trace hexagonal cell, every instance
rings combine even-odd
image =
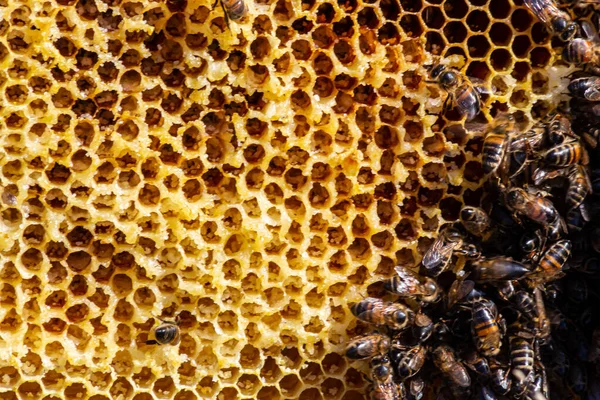
[[[489,18],[487,13],[482,10],[473,10],[468,14],[466,22],[468,26],[472,32],[482,32],[486,31],[490,22]]]

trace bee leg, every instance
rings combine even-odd
[[[231,30],[229,21],[229,17],[222,0],[221,2],[221,6],[223,10],[224,14],[224,18],[228,29]]]
[[[144,343],[147,345],[156,345],[159,343],[155,340],[148,340]]]

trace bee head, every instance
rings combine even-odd
[[[574,22],[561,17],[555,19],[552,23],[555,31],[559,33],[559,37],[562,41],[566,42],[572,39],[578,31],[578,25]]]
[[[506,200],[509,206],[513,208],[518,207],[523,205],[526,201],[523,190],[519,188],[515,188],[515,189],[510,190],[506,196]]]
[[[377,356],[372,359],[370,363],[372,374],[373,380],[377,381],[381,381],[385,380],[390,376],[392,372],[390,366],[390,362],[387,356],[383,355],[381,356]]]
[[[529,233],[522,236],[520,243],[521,248],[523,251],[528,253],[533,251],[537,249],[538,248],[540,244],[540,240],[538,235]]]

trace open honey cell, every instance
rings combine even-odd
[[[7,353],[0,366],[1,398],[90,399],[367,399],[369,382],[362,374],[365,366],[344,358],[343,350],[352,335],[371,329],[355,320],[348,306],[370,294],[385,292],[379,281],[394,276],[394,266],[416,267],[439,228],[458,219],[462,205],[479,203],[485,175],[481,160],[482,132],[470,127],[452,101],[454,94],[430,79],[431,65],[441,61],[485,89],[476,123],[484,123],[505,112],[519,113],[523,131],[557,106],[551,96],[565,67],[559,56],[562,46],[518,0],[336,0],[242,0],[222,2],[177,0],[0,1],[0,80],[2,136],[0,146],[0,349]],[[578,17],[590,19],[590,12],[578,10]]]

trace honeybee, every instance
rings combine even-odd
[[[246,16],[248,12],[248,8],[244,0],[216,0],[213,5],[213,9],[216,5],[216,3],[220,1],[221,6],[224,12],[225,19],[228,26],[229,26],[229,21],[238,21],[242,19]]]
[[[510,114],[504,114],[495,118],[490,130],[487,133],[484,140],[482,152],[483,153],[482,164],[483,169],[486,174],[489,174],[497,171],[501,164],[508,159],[505,155],[509,141],[509,135],[514,131],[514,117]],[[506,171],[506,165],[501,169]]]
[[[419,300],[428,303],[436,302],[440,297],[441,291],[436,281],[428,277],[422,277],[408,269],[400,266],[395,267],[396,274],[395,276],[384,281],[384,288],[388,291],[403,297],[415,297]]]
[[[471,379],[464,365],[456,359],[453,349],[447,345],[438,345],[433,352],[433,357],[434,363],[442,372],[445,375],[456,385],[465,388],[471,387]]]
[[[403,380],[411,377],[420,371],[426,359],[427,351],[424,346],[419,345],[411,347],[407,347],[400,345],[393,345],[389,353],[392,362],[395,367],[397,376]]]
[[[548,124],[547,134],[550,143],[557,145],[561,144],[566,141],[575,138],[577,138],[572,131],[571,127],[571,123],[569,119],[561,113],[558,113],[552,117]]]
[[[542,234],[538,229],[534,231],[526,232],[521,238],[519,244],[525,258],[530,260],[535,263],[539,261],[545,244],[545,240]]]
[[[425,342],[431,335],[433,331],[434,326],[433,321],[425,314],[420,312],[416,314],[416,315],[411,331],[412,338],[419,343]]]
[[[442,64],[437,64],[432,67],[429,76],[435,82],[443,89],[448,92],[448,96],[444,105],[444,109],[447,109],[448,102],[452,101],[453,105],[462,117],[466,117],[467,122],[473,120],[481,109],[481,100],[477,91],[470,81],[466,78],[457,70],[446,66]]]
[[[581,165],[578,165],[571,168],[568,175],[569,179],[569,184],[566,196],[566,202],[569,209],[574,209],[582,205],[583,202],[587,196],[592,190],[592,184],[588,173],[585,167]]]
[[[480,353],[486,356],[496,356],[500,351],[502,335],[500,329],[500,317],[495,304],[490,300],[481,298],[474,302],[472,309],[472,320],[471,329],[476,348],[478,349]]]
[[[572,39],[578,31],[578,27],[576,23],[572,21],[569,15],[565,12],[559,9],[553,0],[524,0],[524,3],[539,20],[546,26],[549,31],[559,37],[562,41],[566,42]]]
[[[346,349],[346,357],[355,360],[369,358],[386,353],[390,346],[390,338],[386,335],[375,333],[360,336],[355,338],[350,341]]]
[[[180,340],[180,333],[179,322],[178,318],[173,322],[160,319],[162,323],[154,329],[154,335],[155,339],[147,340],[146,343],[148,345],[153,345],[155,344],[164,345],[168,344],[175,345],[179,344]]]
[[[465,280],[464,278],[460,278],[455,280],[452,284],[448,292],[447,298],[448,308],[452,308],[456,304],[466,298],[469,302],[475,298],[479,297],[479,293],[472,293],[477,292],[475,289],[475,283],[470,280]]]
[[[534,282],[540,282],[544,283],[558,278],[563,275],[562,269],[568,258],[569,258],[572,247],[570,240],[560,240],[552,245],[544,254],[538,264],[536,270],[527,278]]]
[[[351,305],[350,310],[359,320],[377,325],[384,325],[396,330],[404,329],[411,324],[414,319],[414,312],[406,306],[400,303],[386,302],[378,298],[373,298],[369,297]]]
[[[517,280],[524,277],[532,271],[524,265],[510,258],[499,256],[495,257],[473,261],[471,264],[472,269],[471,278],[476,282],[488,282],[508,280]]]
[[[536,319],[534,320],[535,324],[536,332],[536,337],[540,339],[544,342],[549,336],[551,331],[551,326],[549,318],[547,316],[542,292],[539,287],[535,287],[533,291],[534,296],[536,305]]]
[[[544,165],[555,167],[565,167],[580,163],[587,164],[588,160],[587,153],[579,141],[572,141],[567,143],[563,143],[550,149],[542,155]]]
[[[460,220],[463,226],[468,232],[477,237],[485,239],[489,235],[492,224],[491,218],[488,215],[483,209],[476,207],[466,206],[461,209],[460,216]]]
[[[512,368],[520,370],[524,375],[525,379],[519,379],[514,381],[518,391],[522,392],[527,384],[529,382],[533,379],[534,351],[532,344],[529,340],[519,336],[511,336],[509,339],[511,364]]]
[[[521,188],[511,188],[506,195],[506,203],[509,208],[540,224],[545,225],[552,224],[559,220],[560,217],[558,212],[551,201],[539,195],[534,195]]]
[[[533,378],[528,380],[524,373],[519,369],[513,369],[512,373],[515,378],[515,382],[523,382],[524,386],[521,390],[525,391],[524,392],[524,399],[529,400],[548,400],[544,393],[547,386],[545,375],[538,375]]]
[[[387,356],[376,356],[370,361],[371,373],[371,377],[373,384],[371,391],[371,400],[401,400],[402,398],[398,386],[394,381],[393,376],[393,371]]]
[[[592,102],[600,101],[600,77],[594,76],[590,76],[586,77],[578,78],[571,80],[568,86],[568,89],[571,94],[576,97],[579,97]]]
[[[491,370],[488,361],[485,357],[480,356],[476,351],[470,351],[464,359],[465,364],[473,371],[482,376],[487,377],[491,375]]]
[[[454,252],[461,253],[466,256],[475,258],[479,256],[477,249],[465,244],[461,234],[452,228],[446,228],[440,232],[438,237],[433,243],[424,255],[421,262],[423,274],[428,276],[435,277],[442,273],[446,269],[450,262]]]

